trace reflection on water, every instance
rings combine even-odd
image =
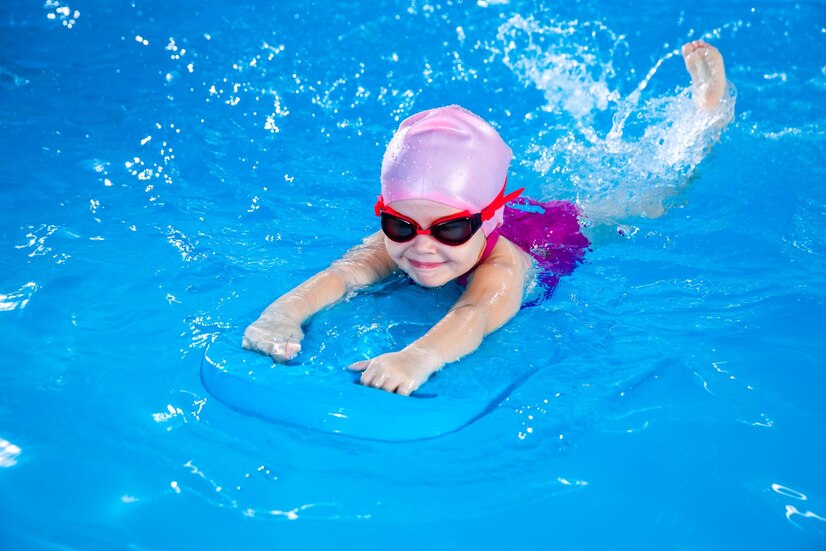
[[[17,446],[1,438],[0,439],[0,468],[4,468],[11,467],[17,464],[17,458],[21,453],[22,450]]]

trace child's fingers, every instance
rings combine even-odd
[[[368,366],[370,362],[370,360],[361,360],[363,361],[356,362],[348,366],[348,370],[349,369],[353,371],[364,371]]]
[[[380,388],[383,381],[383,379],[379,373],[374,369],[366,369],[362,374],[360,378],[360,383],[365,386],[369,386],[375,388]]]
[[[405,395],[409,395],[410,390],[404,391],[410,387],[410,382],[403,377],[385,372],[371,378],[368,384],[373,387],[388,392]]]
[[[419,386],[414,380],[407,376],[398,376],[394,378],[392,383],[388,383],[384,388],[389,391],[404,396],[408,396]]]
[[[379,368],[374,365],[370,365],[362,374],[360,379],[360,383],[365,386],[369,386],[378,389],[382,389],[388,380],[389,375],[386,371]]]
[[[300,343],[291,340],[287,340],[284,347],[284,355],[285,359],[290,360],[296,357],[301,349]]]
[[[257,322],[246,328],[242,340],[242,347],[271,357],[277,362],[284,362],[293,358],[300,352],[303,333],[300,328],[286,325],[263,325]]]
[[[263,342],[257,339],[248,337],[249,336],[244,335],[242,339],[242,348],[248,350],[266,355],[271,355],[271,349],[272,351],[271,343]]]
[[[245,335],[242,338],[242,348],[246,349],[247,350],[254,350],[252,341]]]
[[[257,352],[270,357],[276,362],[283,363],[296,357],[301,350],[301,346],[300,342],[303,336],[302,332],[292,330],[288,332],[275,332],[271,330],[265,330],[252,325],[245,332],[242,338],[242,348]]]
[[[273,358],[273,360],[279,363],[283,363],[295,357],[300,350],[300,344],[296,342],[292,341],[288,338],[277,338],[272,341],[264,343],[261,347],[261,350],[266,354]]]
[[[418,387],[416,382],[403,375],[389,371],[385,368],[383,369],[381,363],[373,360],[362,360],[347,367],[354,371],[363,371],[359,381],[362,385],[401,395],[408,396]]]

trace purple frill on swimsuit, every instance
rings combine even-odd
[[[555,289],[560,277],[570,274],[581,261],[591,242],[581,233],[578,218],[579,210],[573,203],[566,201],[539,202],[529,198],[518,198],[505,207],[503,225],[488,236],[488,243],[477,266],[483,262],[491,253],[500,234],[528,253],[536,260],[539,270],[537,278],[542,287],[540,297],[524,305],[531,306],[550,297]],[[459,283],[465,284],[470,272],[459,279]]]

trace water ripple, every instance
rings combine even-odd
[[[21,448],[6,440],[0,438],[0,468],[6,468],[11,467],[17,464],[17,458],[21,453]]]
[[[0,294],[0,312],[5,311],[10,311],[18,309],[22,309],[26,307],[33,294],[38,291],[38,285],[34,282],[28,282],[15,291],[8,294]]]

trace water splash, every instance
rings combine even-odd
[[[661,67],[679,57],[679,49],[671,49],[661,56],[636,84],[631,80],[638,71],[632,70],[621,74],[617,67],[628,64],[628,48],[624,35],[616,33],[600,21],[541,21],[516,14],[500,26],[497,35],[500,46],[495,52],[520,81],[542,92],[545,102],[539,109],[558,116],[550,120],[547,115],[528,114],[527,118],[546,121],[544,126],[525,148],[527,160],[522,163],[547,179],[542,188],[543,196],[558,198],[567,196],[577,201],[592,224],[614,225],[636,216],[653,218],[664,214],[668,199],[680,191],[733,117],[736,92],[731,84],[720,106],[715,111],[701,111],[695,106],[690,86],[666,95],[647,97],[645,92]],[[719,36],[722,27],[703,36]],[[637,228],[629,228],[624,234],[632,236]]]
[[[532,85],[543,93],[546,103],[541,109],[551,112],[563,111],[578,119],[586,119],[596,110],[604,110],[619,99],[619,92],[611,87],[609,81],[616,75],[613,60],[614,52],[625,45],[623,35],[616,35],[600,22],[556,21],[541,23],[532,16],[526,17],[516,14],[498,28],[497,39],[501,44],[502,62],[516,74],[520,81],[527,85]]]
[[[612,223],[636,216],[655,218],[665,213],[667,200],[681,191],[688,183],[693,172],[720,137],[722,131],[733,117],[735,98],[734,87],[730,86],[728,96],[716,110],[708,112],[697,110],[689,89],[685,89],[675,96],[650,98],[629,110],[632,122],[625,116],[615,117],[615,124],[604,139],[597,138],[585,143],[564,138],[549,147],[555,157],[564,157],[564,166],[577,190],[577,200],[593,223]],[[568,153],[583,154],[579,158]]]

